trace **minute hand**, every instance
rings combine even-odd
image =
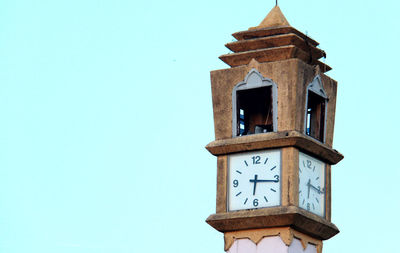
[[[315,190],[320,194],[324,192],[322,191],[321,190],[310,183],[308,183],[309,186]]]
[[[250,182],[258,182],[256,183],[261,182],[279,182],[279,180],[260,180],[262,179],[258,180],[250,179]]]
[[[279,182],[279,178],[275,180],[268,180],[258,179],[258,175],[256,174],[254,177],[254,179],[250,179],[249,182],[254,184],[253,187],[253,195],[255,195],[256,189],[256,187],[257,183],[268,182]]]
[[[271,180],[258,179],[257,176],[257,174],[254,179],[250,179],[250,181],[249,179],[250,183],[255,183],[270,182],[279,182],[279,179]]]

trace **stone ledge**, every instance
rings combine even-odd
[[[276,207],[251,210],[239,211],[213,214],[208,217],[206,221],[207,223],[220,232],[226,232],[261,228],[284,227],[291,227],[300,232],[304,233],[317,239],[325,240],[330,238],[339,233],[338,228],[332,223],[314,214],[310,213],[295,206],[290,206],[286,207]]]
[[[316,46],[320,45],[319,44],[318,42],[312,39],[306,35],[294,28],[289,26],[282,26],[284,27],[265,28],[261,28],[248,30],[235,33],[231,35],[238,40],[244,40],[270,36],[282,34],[293,33],[297,35],[303,39],[308,41],[311,45]]]
[[[324,56],[324,51],[318,48],[308,44],[301,38],[297,35],[293,33],[284,34],[276,35],[269,37],[256,38],[252,39],[232,42],[225,44],[226,47],[235,53],[267,48],[281,47],[282,46],[293,45],[301,49],[305,52],[309,52],[311,51],[313,59],[318,59]]]
[[[206,146],[206,149],[215,156],[248,151],[287,147],[295,147],[302,151],[310,154],[332,165],[337,163],[342,160],[344,156],[339,152],[316,140],[297,131],[285,131],[283,132],[276,132],[257,134],[213,141]]]
[[[231,67],[235,67],[243,65],[248,65],[251,60],[254,59],[261,63],[264,62],[270,62],[275,61],[286,60],[294,58],[298,58],[306,63],[314,65],[318,65],[324,73],[332,69],[331,67],[320,61],[313,59],[310,63],[310,54],[304,51],[296,46],[292,45],[283,46],[271,48],[251,50],[250,51],[234,53],[221,55],[219,58]]]

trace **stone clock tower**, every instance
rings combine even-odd
[[[339,162],[343,157],[339,152],[332,148],[335,114],[337,82],[325,75],[331,68],[318,60],[326,55],[318,46],[317,42],[290,26],[279,7],[275,6],[259,26],[232,34],[238,40],[225,45],[233,52],[219,57],[231,68],[212,71],[211,78],[214,124],[216,140],[205,146],[217,159],[217,188],[216,213],[209,216],[206,222],[225,235],[225,251],[231,253],[288,253],[322,253],[322,242],[336,235],[339,231],[331,221],[331,166]]]

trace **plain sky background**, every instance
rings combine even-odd
[[[230,52],[223,45],[234,40],[231,34],[259,24],[275,4],[273,0],[236,1],[218,0],[191,1],[183,0],[160,1],[105,0],[1,0],[0,5],[0,253],[88,253],[165,252],[184,253],[223,252],[223,236],[205,223],[205,219],[215,211],[216,159],[203,147],[214,139],[209,71],[228,67],[217,56]],[[334,147],[345,155],[345,159],[333,168],[332,220],[342,232],[324,243],[324,253],[343,252],[396,252],[400,207],[399,130],[400,84],[398,80],[400,52],[398,46],[400,35],[399,1],[346,0],[312,0],[300,1],[280,0],[280,7],[291,25],[318,41],[327,54],[326,63],[334,69],[327,73],[339,82]]]

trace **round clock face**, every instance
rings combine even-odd
[[[281,187],[281,157],[280,150],[271,150],[267,151],[262,151],[243,153],[230,155],[228,158],[228,207],[229,211],[260,208],[280,205]]]
[[[303,153],[299,152],[299,205],[300,207],[320,216],[324,217],[325,213],[325,164],[317,159],[314,158]]]

